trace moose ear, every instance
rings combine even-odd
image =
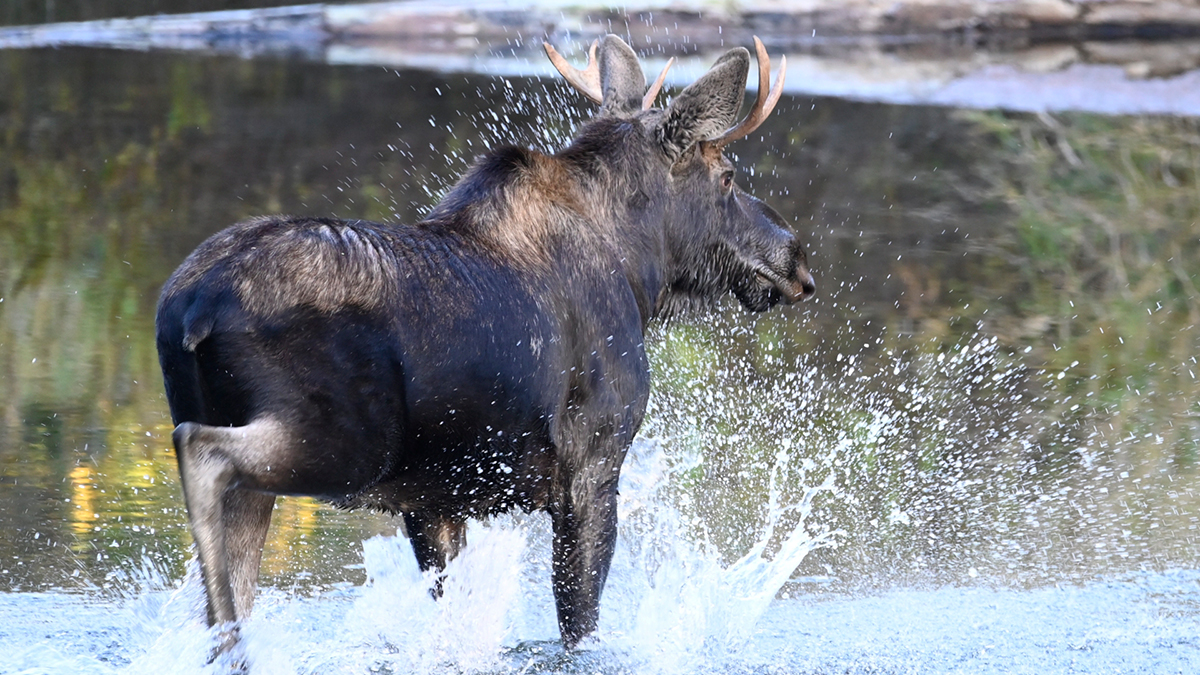
[[[602,112],[619,113],[626,113],[640,110],[646,87],[645,77],[636,54],[625,42],[615,35],[607,35],[601,43],[598,60],[601,88],[603,99]]]
[[[679,158],[687,149],[697,142],[718,137],[732,126],[741,107],[745,93],[750,60],[749,52],[743,48],[736,48],[723,55],[704,76],[683,90],[671,103],[659,127],[659,138],[664,151],[672,161]]]

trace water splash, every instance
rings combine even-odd
[[[721,672],[732,655],[740,655],[765,610],[805,557],[815,549],[832,544],[837,532],[810,535],[804,523],[818,494],[832,490],[831,480],[807,489],[797,503],[781,503],[781,482],[788,472],[787,454],[777,455],[766,519],[753,546],[731,564],[723,564],[717,547],[705,537],[705,519],[675,503],[693,504],[690,493],[684,490],[685,476],[696,469],[700,458],[669,454],[661,442],[637,443],[631,452],[626,479],[622,488],[622,533],[606,600],[612,618],[607,625],[622,627],[607,642],[639,665],[638,672]],[[626,497],[626,486],[636,488]]]
[[[631,672],[647,673],[724,672],[754,635],[755,625],[802,559],[813,549],[831,543],[831,533],[810,537],[803,523],[818,495],[832,488],[828,482],[808,490],[798,503],[780,502],[781,491],[773,492],[759,544],[731,564],[724,564],[703,532],[703,522],[679,507],[680,483],[696,459],[669,455],[663,443],[639,440],[631,452],[621,487],[621,525],[617,553],[603,601],[600,634],[582,649],[567,655],[560,647],[550,587],[550,526],[543,514],[505,516],[469,527],[467,548],[446,569],[441,600],[431,598],[434,576],[421,573],[406,539],[378,536],[363,543],[363,559],[369,582],[360,587],[338,587],[308,596],[270,588],[261,591],[253,617],[242,627],[244,650],[236,655],[256,673],[274,675],[305,673],[558,673]],[[0,659],[0,671],[28,673],[217,673],[229,668],[229,658],[205,664],[215,633],[203,627],[203,596],[194,563],[186,579],[172,586],[148,561],[134,571],[114,574],[108,592],[93,591],[78,602],[109,614],[85,639],[108,640],[109,650],[94,658],[96,644],[47,652],[47,642],[23,656]],[[788,472],[786,457],[775,470],[780,479]]]

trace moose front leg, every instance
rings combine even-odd
[[[596,630],[599,617],[599,601],[609,570],[615,547],[617,532],[617,482],[615,474],[598,478],[592,472],[574,476],[557,494],[550,507],[554,530],[553,551],[553,587],[560,631],[565,648],[570,649]]]
[[[575,385],[562,415],[556,418],[552,433],[556,460],[547,507],[553,523],[553,588],[560,631],[565,649],[571,649],[596,630],[599,618],[600,599],[609,571],[617,540],[617,495],[621,467],[644,414],[649,391],[649,374],[641,344],[625,344],[611,337],[611,349],[597,353],[597,358],[577,371],[587,376]],[[635,352],[639,363],[633,370],[615,356]]]

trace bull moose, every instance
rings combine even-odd
[[[309,495],[343,507],[370,507],[401,516],[421,569],[440,571],[465,545],[465,520],[511,509],[547,510],[553,523],[553,590],[562,642],[568,650],[594,631],[616,539],[618,475],[646,410],[650,381],[644,334],[652,319],[731,293],[752,312],[807,298],[815,290],[803,247],[776,211],[739,188],[723,147],[757,129],[781,96],[785,62],[772,89],[767,51],[756,37],[760,89],[750,113],[736,125],[751,65],[748,49],[731,49],[664,109],[653,106],[667,70],[648,88],[635,51],[611,34],[591,46],[585,71],[571,66],[547,43],[545,51],[566,80],[600,107],[568,146],[553,154],[504,145],[482,155],[423,221],[409,225],[304,217],[260,217],[231,226],[205,240],[166,281],[156,313],[157,346],[174,427],[173,440],[207,598],[207,623],[221,627],[220,652],[237,642],[238,622],[251,612],[262,550],[276,495]]]

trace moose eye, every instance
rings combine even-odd
[[[722,175],[721,180],[721,185],[724,190],[728,191],[732,187],[733,181],[734,176],[732,172],[727,172]]]

